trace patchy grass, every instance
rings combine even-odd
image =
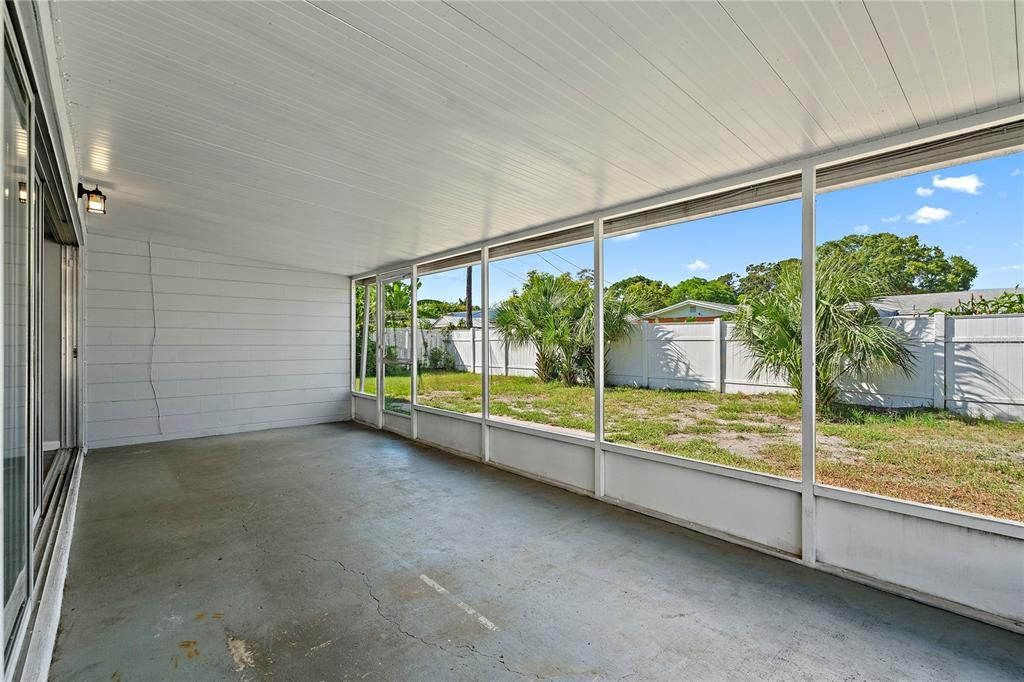
[[[939,410],[882,411],[851,407],[818,422],[818,480],[826,484],[1024,522],[1024,424],[970,419]],[[796,479],[801,473],[800,404],[793,396],[782,394],[753,395],[608,387],[605,394],[607,439],[612,442]],[[542,383],[531,377],[493,376],[491,383],[491,415],[593,433],[593,389]],[[423,405],[470,414],[480,414],[481,381],[475,373],[421,373],[419,401]],[[387,402],[409,400],[409,377],[387,377],[384,391]]]

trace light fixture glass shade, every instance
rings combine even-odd
[[[88,213],[99,214],[106,214],[105,201],[106,197],[97,189],[88,192],[86,198],[86,210]]]
[[[27,183],[23,182],[19,182],[19,191],[18,198],[21,203],[27,203],[28,199]]]
[[[86,189],[79,181],[77,189],[77,198],[86,197],[85,208],[86,212],[94,214],[106,214],[105,205],[106,197],[100,190],[98,185],[92,190]]]

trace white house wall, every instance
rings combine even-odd
[[[350,418],[349,322],[349,281],[347,277],[117,237],[89,235],[86,274],[86,363],[89,446],[97,447],[335,421]]]

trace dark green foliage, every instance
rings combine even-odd
[[[576,278],[568,274],[555,275],[531,270],[521,292],[515,292],[495,309],[494,328],[502,334],[508,343],[518,346],[533,344],[537,351],[535,372],[542,381],[561,380],[565,385],[592,384],[594,380],[594,291],[592,272],[583,270]],[[628,336],[635,327],[632,320],[641,310],[638,302],[621,290],[613,294],[609,288],[605,296],[605,345]]]
[[[876,299],[880,284],[872,272],[858,267],[841,255],[824,256],[817,264],[816,309],[816,393],[820,409],[827,414],[838,403],[841,381],[845,378],[860,378],[875,372],[895,370],[909,376],[914,370],[914,358],[908,347],[906,334],[886,324],[872,303]],[[751,373],[752,377],[762,373],[776,373],[785,378],[798,394],[802,394],[801,377],[801,270],[798,262],[781,265],[778,280],[772,290],[746,295],[737,312],[735,334],[749,349],[755,360]]]
[[[997,297],[987,299],[979,294],[976,298],[973,293],[968,301],[962,301],[955,307],[945,311],[949,314],[963,316],[997,314],[1017,314],[1024,313],[1024,292],[1018,289],[1017,291],[1007,291]],[[935,310],[931,312],[944,312]]]

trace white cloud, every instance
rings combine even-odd
[[[852,231],[858,234],[866,234],[870,229],[868,225],[860,225],[852,227]]]
[[[687,269],[691,271],[701,271],[708,270],[709,268],[708,264],[701,260],[698,259],[693,262],[687,265]]]
[[[640,237],[640,232],[634,232],[626,234],[612,237],[611,239],[623,241],[633,240]]]
[[[944,220],[953,214],[949,210],[942,208],[938,208],[927,206],[923,206],[906,218],[917,224],[929,224],[935,222]]]
[[[934,176],[932,183],[933,187],[947,189],[954,191],[963,192],[974,195],[979,194],[979,188],[985,185],[975,173],[970,175],[955,177],[943,177],[938,175]]]
[[[1015,177],[1021,175],[1023,169],[1017,168],[1011,172],[1011,176]]]
[[[1013,271],[1018,271],[1024,269],[1024,266],[1017,264],[1002,266],[997,269],[1002,272]]]
[[[884,223],[891,223],[898,222],[901,218],[901,216],[895,216],[882,217],[881,220]]]
[[[918,187],[915,191],[916,195],[922,197],[926,197],[930,196],[934,193],[934,189],[927,188],[923,187]]]

